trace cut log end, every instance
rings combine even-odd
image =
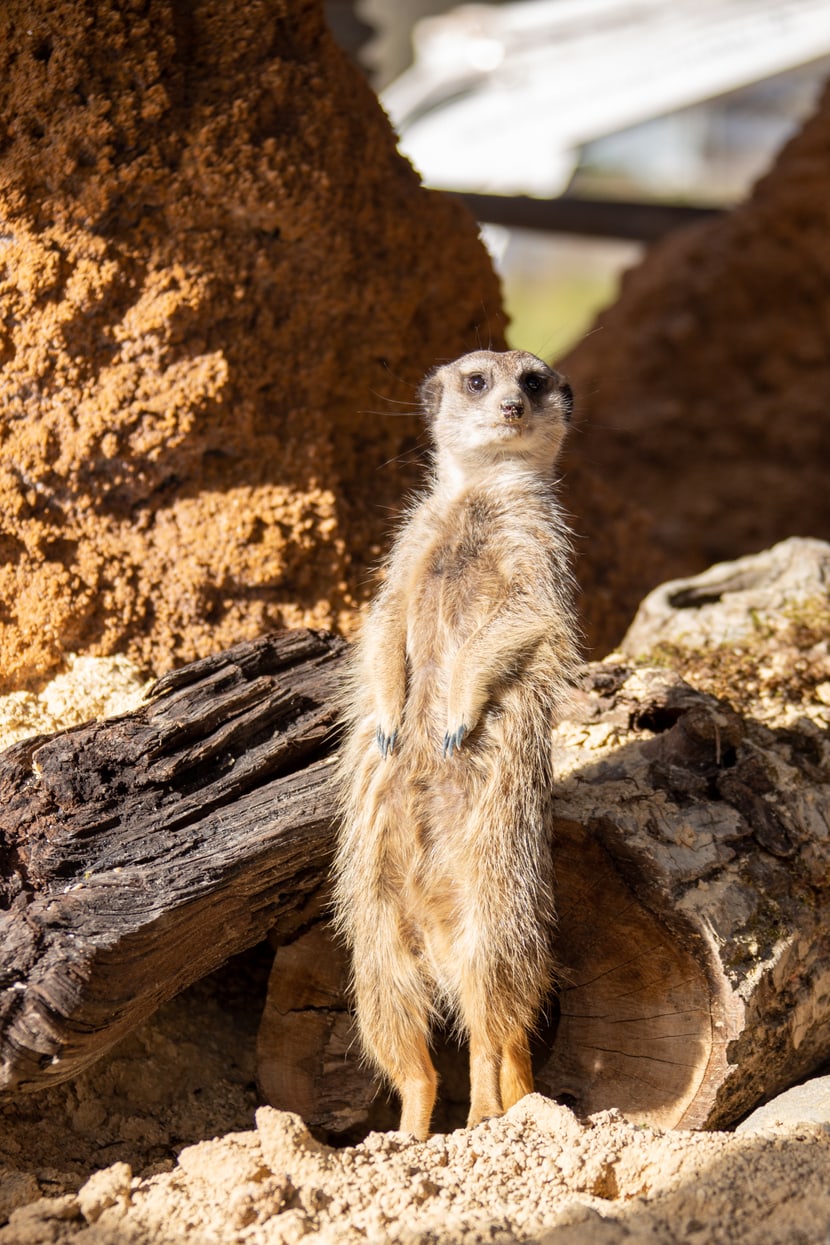
[[[559,921],[556,943],[560,977],[558,1026],[552,1047],[535,1074],[539,1090],[569,1103],[583,1116],[614,1106],[634,1121],[665,1127],[702,1125],[706,1114],[701,1107],[708,1070],[715,1059],[721,1007],[711,979],[701,958],[706,952],[688,931],[671,930],[649,911],[588,827],[560,820],[555,827],[556,875]]]

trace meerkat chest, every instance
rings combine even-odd
[[[424,559],[421,578],[424,587],[442,590],[462,582],[469,586],[485,573],[494,571],[492,552],[488,547],[488,541],[474,539],[472,533],[462,531],[451,535],[446,534],[429,549]]]
[[[414,571],[409,598],[409,625],[427,636],[431,633],[446,635],[459,644],[487,618],[509,590],[509,576],[497,519],[491,514],[482,514],[479,508],[468,507],[448,516],[425,542]]]

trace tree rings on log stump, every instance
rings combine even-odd
[[[723,1017],[716,1015],[716,997],[700,958],[689,949],[693,931],[671,930],[645,907],[601,843],[596,828],[558,819],[554,828],[558,908],[559,1018],[554,1046],[535,1073],[539,1090],[569,1103],[583,1116],[613,1105],[637,1123],[702,1125],[696,1102],[715,1052],[717,1032],[723,1032]]]

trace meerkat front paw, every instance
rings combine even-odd
[[[403,691],[396,693],[394,689],[392,694],[380,695],[376,697],[375,713],[376,729],[376,740],[378,751],[383,759],[387,758],[395,751],[399,736],[400,724],[403,716],[404,706]]]
[[[396,727],[389,732],[382,724],[378,724],[376,732],[376,739],[379,752],[384,759],[393,753],[398,737],[398,728]]]
[[[445,734],[443,742],[442,753],[443,757],[447,758],[452,756],[454,750],[460,749],[462,741],[469,732],[469,727],[463,723],[453,729],[449,727]]]

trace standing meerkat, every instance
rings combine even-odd
[[[419,392],[434,444],[434,473],[428,490],[411,509],[389,555],[384,583],[372,605],[353,658],[347,710],[348,732],[341,754],[342,825],[335,865],[335,919],[351,950],[357,1021],[365,1051],[401,1095],[401,1131],[427,1137],[438,1083],[427,1045],[432,1017],[451,1016],[469,1039],[471,1096],[468,1127],[507,1108],[533,1088],[527,1035],[552,984],[550,939],[554,916],[547,812],[552,781],[550,731],[577,661],[568,532],[555,495],[555,464],[572,410],[571,390],[560,375],[530,353],[476,351],[430,373]]]

